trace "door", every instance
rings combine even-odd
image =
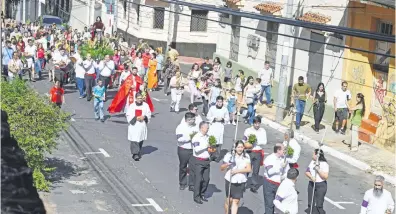
[[[325,36],[321,34],[313,32],[311,32],[311,36],[310,39],[316,41],[321,42],[322,43],[311,42],[313,41],[310,42],[309,53],[309,57],[307,79],[307,83],[312,87],[312,91],[316,90],[316,89],[318,85],[322,80],[323,61],[324,59],[324,48]]]
[[[231,26],[232,32],[230,44],[230,54],[229,58],[234,61],[238,62],[239,49],[240,33],[240,27],[233,26],[236,25],[241,25],[241,17],[232,15],[232,24],[234,24],[235,25]]]

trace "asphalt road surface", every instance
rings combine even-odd
[[[78,98],[78,91],[69,84],[66,88],[66,103],[62,108],[72,114],[71,127],[62,135],[59,148],[52,157],[58,161],[69,161],[79,169],[73,173],[56,182],[52,191],[51,199],[56,206],[58,213],[156,213],[160,212],[171,213],[224,213],[223,208],[225,197],[224,173],[220,171],[220,163],[211,162],[210,184],[206,195],[210,200],[202,205],[194,203],[192,193],[186,190],[180,192],[178,182],[178,163],[175,130],[184,114],[189,103],[189,94],[185,94],[182,99],[181,110],[179,114],[169,112],[170,97],[164,95],[162,91],[151,92],[151,96],[155,106],[155,112],[149,126],[149,136],[143,147],[143,157],[138,163],[132,160],[127,139],[127,123],[124,115],[109,115],[104,123],[94,120],[93,103]],[[347,214],[358,213],[364,192],[372,186],[374,177],[327,155],[330,171],[326,199],[324,207],[328,214]],[[301,143],[302,150],[299,162],[300,176],[295,187],[299,192],[299,213],[303,213],[307,206],[307,191],[308,179],[303,175],[311,159],[313,148]],[[264,204],[262,187],[257,194],[246,191],[238,212],[244,214],[257,213],[264,214]],[[265,147],[266,153],[271,153],[273,145],[278,142],[282,142],[283,134],[268,127],[263,127],[267,130],[268,143]],[[226,125],[223,149],[231,148],[235,131],[235,125]],[[42,94],[47,93],[51,85],[47,80],[43,80],[32,84]],[[238,127],[239,140],[247,126],[241,122]],[[108,94],[109,99],[115,95],[115,90],[111,90]],[[111,101],[107,101],[104,106],[106,110]]]

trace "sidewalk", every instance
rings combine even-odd
[[[301,124],[300,130],[295,133],[296,138],[302,142],[307,143],[312,146],[317,148],[319,143],[324,135],[325,125],[327,128],[327,132],[324,141],[323,151],[362,170],[367,172],[384,176],[389,183],[396,185],[395,170],[395,154],[372,145],[364,143],[359,146],[359,150],[356,152],[351,152],[348,146],[341,142],[344,140],[350,140],[350,134],[348,131],[345,135],[337,134],[332,130],[331,125],[323,124],[319,133],[316,133],[311,127],[314,123],[313,118],[304,115]],[[270,108],[264,105],[257,107],[257,114],[263,116],[263,123],[282,132],[287,131],[292,119],[288,114],[280,124],[275,122],[276,107]]]

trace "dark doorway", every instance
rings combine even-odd
[[[316,90],[317,85],[322,81],[323,59],[324,61],[324,48],[325,36],[321,34],[313,32],[311,32],[311,40],[317,41],[321,43],[311,42],[310,41],[309,54],[309,61],[307,77],[307,83],[311,86],[313,90],[312,91]]]
[[[229,58],[234,61],[238,62],[239,49],[240,37],[240,27],[236,27],[235,25],[237,25],[237,26],[241,25],[241,17],[232,15],[232,24],[234,24],[232,27],[231,25],[232,31],[232,32],[230,44],[230,56]]]

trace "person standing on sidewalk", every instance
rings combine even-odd
[[[84,77],[86,90],[87,100],[88,101],[90,101],[92,97],[92,90],[95,84],[96,75],[95,68],[95,64],[96,64],[93,59],[92,59],[90,54],[87,54],[86,58],[87,59],[83,61],[82,66],[86,72]]]
[[[143,102],[143,95],[138,91],[135,96],[135,102],[129,105],[126,113],[126,117],[129,124],[128,129],[128,139],[130,142],[130,148],[132,157],[135,161],[139,161],[141,158],[141,149],[144,141],[147,140],[147,131],[148,133],[147,125],[151,118],[151,111],[149,105],[145,102]]]
[[[393,213],[395,205],[392,196],[392,194],[388,191],[384,189],[384,185],[385,179],[383,176],[379,175],[375,177],[374,188],[367,190],[364,195],[363,202],[362,202],[360,214],[389,214]]]
[[[350,108],[349,110],[352,115],[351,122],[351,134],[350,147],[351,151],[356,151],[358,150],[359,136],[359,129],[360,125],[365,113],[365,101],[364,96],[362,93],[358,93],[356,97],[357,102],[356,106]]]
[[[327,95],[325,91],[325,87],[323,83],[319,83],[317,88],[312,97],[314,102],[313,107],[314,119],[315,121],[314,128],[317,133],[319,133],[320,124],[324,114],[325,108],[325,104],[327,101]]]
[[[64,90],[60,85],[60,81],[58,80],[56,80],[54,85],[50,90],[50,102],[54,104],[60,108],[61,108],[62,104],[66,103],[65,102],[64,94]]]
[[[275,198],[278,188],[286,173],[289,169],[289,166],[283,157],[284,155],[284,147],[282,143],[277,143],[273,148],[274,153],[270,155],[265,158],[264,163],[264,180],[263,189],[265,208],[265,214],[274,214],[274,202]]]
[[[304,83],[304,77],[299,75],[298,79],[298,83],[297,83],[293,86],[292,97],[292,103],[294,100],[294,104],[296,108],[296,119],[295,123],[297,131],[298,129],[299,131],[302,118],[303,117],[305,108],[307,97],[310,97],[311,92],[311,88],[308,84]]]
[[[251,135],[255,135],[257,140],[253,145],[252,150],[248,151],[252,168],[252,172],[251,181],[252,181],[250,189],[251,192],[256,193],[260,186],[259,182],[259,178],[260,166],[263,158],[262,155],[263,148],[260,146],[266,145],[267,143],[267,137],[265,129],[261,127],[261,117],[255,117],[253,120],[253,126],[245,130],[243,140],[244,142],[248,142],[249,136]]]
[[[104,122],[104,109],[103,111],[104,106],[105,94],[106,90],[101,79],[100,80],[99,78],[98,83],[93,89],[94,105],[95,120],[101,120],[101,122]]]
[[[194,191],[194,168],[193,159],[194,161],[192,146],[191,137],[193,133],[197,134],[199,130],[195,123],[195,113],[187,112],[184,117],[184,121],[179,124],[176,129],[176,133],[178,144],[177,152],[179,160],[179,189],[184,190],[187,186],[187,169],[189,169],[189,174],[188,181],[189,191]]]
[[[308,213],[312,205],[312,213],[324,214],[326,213],[323,208],[326,192],[327,194],[327,181],[329,174],[329,166],[322,150],[318,149],[315,149],[313,154],[312,159],[306,171],[305,175],[309,178],[308,191]],[[314,181],[315,183],[315,190],[314,187]],[[312,204],[312,197],[313,199],[313,204]],[[318,165],[315,164],[318,163]]]
[[[345,80],[342,83],[342,88],[335,93],[333,103],[334,101],[335,119],[335,131],[336,133],[340,132],[341,134],[345,134],[345,128],[348,116],[349,110],[349,106],[348,102],[351,98],[351,93],[347,88],[348,84]],[[339,125],[339,124],[341,121],[341,129]]]
[[[261,104],[263,103],[263,98],[265,94],[266,99],[266,103],[268,107],[272,107],[271,96],[271,90],[273,78],[273,71],[271,67],[270,69],[270,65],[269,61],[265,61],[264,69],[260,70],[258,73],[258,78],[262,79],[261,80],[261,91],[259,99]]]

